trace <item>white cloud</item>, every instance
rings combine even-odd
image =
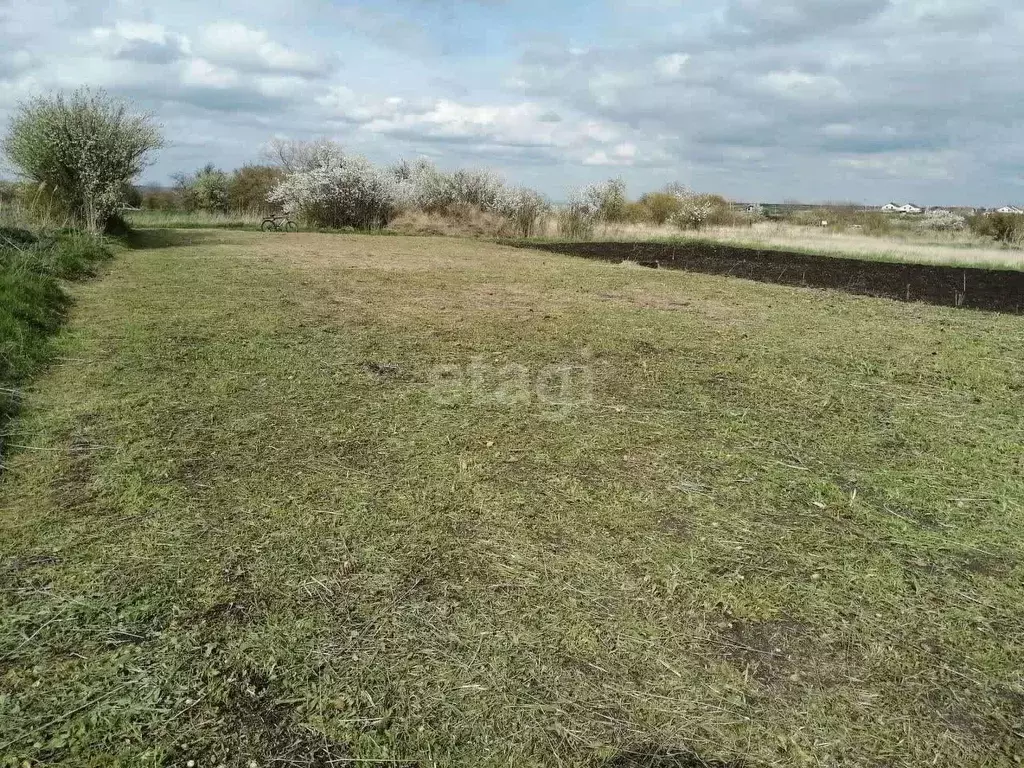
[[[690,55],[681,53],[672,53],[658,58],[655,63],[656,70],[663,76],[669,78],[676,78],[680,76],[690,59]]]
[[[637,160],[638,150],[635,144],[627,142],[618,145],[610,150],[599,150],[592,153],[583,159],[583,164],[589,166],[633,166]]]
[[[589,90],[597,104],[601,106],[613,106],[620,103],[620,96],[622,92],[630,87],[632,78],[623,73],[604,71],[590,78],[589,83]]]
[[[334,116],[359,124],[365,133],[445,141],[482,144],[491,143],[504,146],[570,149],[614,142],[622,132],[607,123],[590,119],[566,120],[541,104],[529,102],[507,105],[472,105],[444,99],[431,102],[411,101],[397,97],[375,99],[359,96],[346,86],[336,86],[318,100]],[[618,157],[625,158],[631,145],[622,144]]]
[[[841,82],[833,76],[811,74],[793,69],[789,70],[770,72],[757,78],[757,82],[760,87],[779,96],[789,99],[837,99],[845,97],[845,91]]]
[[[259,146],[274,134],[308,137],[329,134],[380,161],[423,152],[451,166],[485,157],[512,177],[559,196],[565,188],[620,168],[636,192],[675,180],[745,198],[900,198],[981,204],[1007,198],[1024,176],[1024,83],[1019,76],[1024,10],[1000,0],[715,0],[699,6],[679,0],[618,0],[552,16],[539,40],[520,3],[483,2],[452,25],[452,3],[402,2],[401,12],[362,0],[219,0],[153,0],[142,5],[121,0],[0,0],[0,124],[18,99],[86,84],[105,88],[157,113],[172,145],[161,157],[154,177],[212,160],[226,166],[255,158]],[[580,34],[577,13],[588,14],[587,35]]]
[[[109,57],[157,64],[175,61],[190,53],[190,44],[187,37],[173,33],[160,24],[125,21],[118,21],[111,27],[97,27],[92,29],[85,42]]]
[[[857,171],[873,178],[886,179],[911,179],[933,181],[953,179],[955,166],[960,161],[957,153],[946,151],[937,152],[891,152],[862,156],[842,156],[834,159],[833,164],[838,167]]]
[[[210,61],[245,70],[289,73],[308,76],[322,76],[327,68],[326,63],[317,57],[290,49],[271,39],[265,30],[250,28],[238,22],[219,22],[207,26],[202,30],[197,45],[199,52]]]
[[[233,70],[219,67],[204,58],[193,58],[185,65],[182,75],[182,82],[186,85],[222,89],[234,87],[240,84],[240,75]]]

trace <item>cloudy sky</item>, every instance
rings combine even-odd
[[[129,97],[159,117],[169,142],[146,179],[166,182],[172,173],[212,162],[227,169],[259,158],[261,146],[272,137],[331,137],[377,161],[427,156],[444,166],[468,165],[498,168],[511,180],[537,187],[559,200],[571,186],[616,175],[625,178],[635,194],[674,180],[741,200],[911,200],[923,204],[998,204],[1024,201],[1024,5],[1015,0],[673,0],[379,0],[0,0],[0,118],[4,123],[19,99],[87,84]]]

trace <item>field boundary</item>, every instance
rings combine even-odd
[[[542,243],[515,240],[514,246],[615,263],[630,261],[652,268],[664,268],[735,277],[773,284],[838,290],[848,293],[904,301],[1015,314],[1024,312],[1024,273],[1018,270],[905,263],[813,255],[805,253],[700,242],[661,243],[649,242],[580,242]]]

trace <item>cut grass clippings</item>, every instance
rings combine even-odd
[[[39,378],[16,428],[28,449],[13,455],[0,494],[0,765],[251,765],[594,766],[1013,765],[1022,758],[1024,639],[1022,619],[1024,320],[1018,317],[910,304],[681,272],[645,270],[456,239],[165,231],[144,233],[130,256],[79,289],[74,321],[60,338],[66,359]]]

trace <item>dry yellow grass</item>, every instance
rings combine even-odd
[[[751,246],[800,250],[832,255],[868,257],[911,262],[945,264],[972,264],[977,266],[1024,268],[1024,250],[1001,247],[989,240],[966,233],[942,233],[875,236],[851,231],[841,232],[830,229],[763,221],[750,227],[711,227],[696,233],[680,233],[679,229],[642,224],[602,225],[595,234],[595,239],[643,240],[676,238],[685,236]]]

